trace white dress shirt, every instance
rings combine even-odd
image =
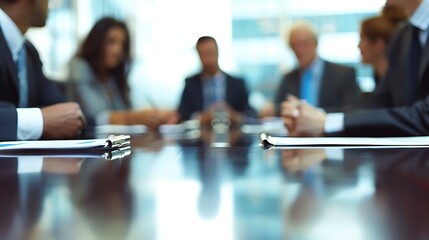
[[[428,18],[429,12],[429,0],[423,0],[419,6],[413,14],[410,19],[410,23],[414,26],[420,29],[420,42],[422,46],[425,46],[428,37],[429,29],[429,16]]]
[[[38,108],[17,108],[17,140],[29,140],[38,139],[41,137],[43,130],[43,118],[41,110]],[[11,52],[14,62],[17,60],[19,51],[23,46],[25,42],[25,38],[17,26],[9,16],[0,8],[0,27],[2,32],[8,34],[3,34],[9,49]]]

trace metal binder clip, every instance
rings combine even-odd
[[[107,138],[108,146],[108,147],[113,148],[117,148],[121,147],[130,146],[131,142],[131,137],[128,135],[111,135]]]
[[[131,154],[131,147],[129,146],[125,146],[127,147],[122,147],[112,151],[105,153],[104,158],[107,160],[114,160],[121,159]]]

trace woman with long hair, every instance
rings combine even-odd
[[[108,124],[143,124],[154,130],[162,124],[172,123],[176,123],[178,118],[176,112],[156,109],[136,110],[132,110],[131,103],[129,96],[128,75],[130,67],[131,58],[130,53],[130,36],[129,31],[125,23],[110,17],[106,17],[99,20],[93,27],[83,42],[75,57],[71,61],[69,67],[69,84],[68,93],[71,98],[80,103],[85,114],[95,125]]]

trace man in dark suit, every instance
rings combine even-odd
[[[61,93],[52,82],[48,81],[42,71],[42,65],[37,51],[32,44],[25,39],[24,35],[28,28],[45,26],[48,10],[48,0],[0,0],[0,114],[0,140],[21,140],[45,138],[50,139],[72,138],[77,136],[83,126],[83,117],[79,105],[75,103],[63,103],[64,99]]]
[[[396,136],[429,135],[429,47],[428,40],[429,21],[427,17],[429,13],[429,0],[388,0],[387,4],[394,3],[402,6],[410,18],[409,23],[401,27],[392,41],[389,54],[389,66],[385,81],[383,81],[375,103],[378,108],[348,112],[344,114],[326,114],[297,99],[291,98],[282,104],[282,112],[285,124],[292,136],[318,136],[326,134],[331,135],[356,136]]]
[[[305,100],[313,105],[318,107],[328,112],[342,111],[354,108],[359,104],[360,93],[360,89],[357,83],[354,68],[329,62],[320,58],[317,54],[318,39],[316,31],[311,24],[303,21],[298,21],[289,30],[288,44],[293,51],[298,62],[298,66],[284,76],[275,95],[274,103],[269,102],[263,107],[259,113],[260,117],[266,117],[279,116],[281,103],[291,94]]]
[[[198,39],[196,47],[202,64],[202,72],[186,79],[185,85],[178,108],[181,120],[188,120],[192,118],[197,118],[204,124],[209,124],[213,117],[215,110],[219,108],[225,108],[229,115],[231,122],[237,124],[243,122],[246,117],[255,117],[257,113],[249,106],[248,99],[248,92],[243,79],[233,77],[223,72],[218,65],[218,47],[215,39],[208,36],[204,36]]]
[[[340,65],[323,60],[317,54],[317,47],[318,43],[317,34],[312,25],[306,22],[297,22],[290,30],[288,42],[298,61],[298,67],[285,75],[277,92],[275,100],[277,107],[290,94],[306,100],[314,105],[323,109],[328,112],[345,110],[354,107],[357,103],[360,91],[356,79],[354,68]],[[306,93],[306,87],[311,89]],[[310,81],[309,85],[304,81]],[[308,75],[309,80],[305,79]]]

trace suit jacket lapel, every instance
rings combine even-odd
[[[287,87],[290,89],[285,89],[284,92],[286,93],[284,97],[283,95],[283,98],[286,98],[288,93],[289,93],[299,98],[301,98],[301,78],[302,74],[301,70],[296,69],[291,75],[290,82],[289,86]]]
[[[197,81],[194,81],[194,85],[195,89],[198,89],[198,91],[193,91],[196,92],[192,94],[194,94],[193,99],[195,102],[196,110],[197,108],[199,112],[200,111],[204,110],[204,90],[202,74],[200,74],[196,77]]]
[[[421,61],[419,68],[418,77],[419,81],[423,80],[422,79],[423,74],[428,66],[429,60],[429,37],[428,35],[428,40],[426,42],[425,48],[423,50]]]
[[[35,89],[37,89],[35,83],[36,85],[35,75],[34,73],[36,72],[34,68],[34,64],[31,63],[35,62],[31,59],[32,55],[29,54],[29,46],[27,40],[24,44],[26,49],[27,55],[26,62],[27,60],[26,66],[27,64],[27,73],[28,93],[28,106],[34,106],[34,104],[36,101],[36,93]]]
[[[2,61],[6,64],[8,72],[11,77],[16,89],[18,89],[18,82],[17,69],[16,65],[13,60],[12,56],[5,39],[2,31],[0,27],[0,61]]]
[[[231,81],[229,80],[230,76],[225,73],[224,72],[225,78],[225,83],[224,81],[225,87],[225,92],[224,94],[225,102],[229,102],[228,103],[232,102],[232,97],[234,93],[232,92],[233,90],[231,86]]]
[[[333,97],[332,96],[333,92],[332,91],[333,89],[329,87],[329,86],[328,82],[333,80],[328,78],[336,75],[332,73],[332,71],[331,64],[325,61],[324,62],[324,66],[322,70],[321,77],[319,85],[319,89],[317,89],[318,93],[318,106],[323,108],[326,107],[327,98]]]

